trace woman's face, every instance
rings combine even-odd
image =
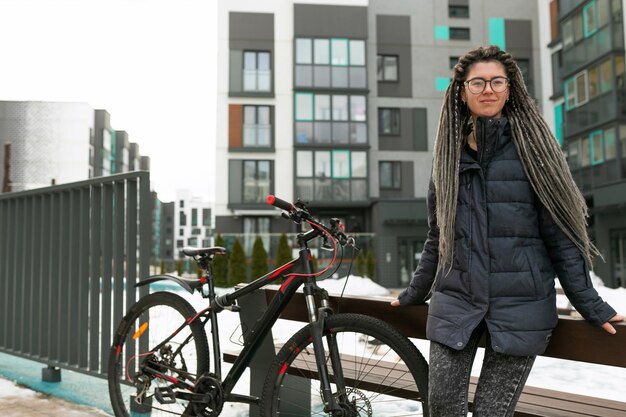
[[[466,103],[473,117],[484,117],[497,118],[501,116],[502,110],[508,98],[509,92],[508,80],[504,66],[499,61],[490,61],[488,62],[477,62],[471,66],[466,79],[461,93],[463,99]]]

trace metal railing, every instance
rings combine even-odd
[[[134,288],[137,277],[148,276],[151,244],[151,208],[149,172],[139,171],[38,189],[0,195],[0,318],[0,351],[45,363],[50,367],[64,368],[99,376],[106,374],[113,327],[122,318],[125,311],[140,295]]]

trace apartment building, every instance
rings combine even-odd
[[[605,260],[594,261],[594,270],[610,287],[626,286],[626,216],[623,209],[626,204],[626,92],[624,84],[624,9],[622,0],[552,0],[550,4],[550,19],[551,39],[549,45],[552,61],[552,103],[555,116],[557,137],[567,155],[569,165],[575,181],[585,196],[590,212],[589,231]]]
[[[497,44],[516,55],[529,89],[535,97],[542,97],[540,50],[538,4],[534,1],[455,0],[429,1],[376,0],[350,3],[338,1],[312,4],[288,0],[265,2],[239,0],[218,2],[218,111],[215,215],[216,229],[222,233],[273,233],[295,230],[264,202],[268,193],[289,200],[301,199],[310,202],[311,210],[321,218],[340,217],[349,232],[374,232],[373,248],[378,261],[377,276],[380,283],[392,287],[406,285],[418,261],[427,233],[425,200],[431,167],[431,155],[443,93],[450,81],[451,69],[461,54],[478,45]]]

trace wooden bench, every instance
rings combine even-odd
[[[554,332],[549,346],[544,356],[626,368],[626,324],[617,324],[617,335],[610,335],[602,330],[589,325],[583,320],[560,315],[558,327]],[[588,396],[534,387],[526,386],[521,396],[516,409],[516,417],[572,417],[577,416],[626,417],[626,402],[615,401]],[[341,304],[337,306],[338,298],[331,296],[331,304],[336,311],[366,314],[383,320],[394,326],[408,337],[424,339],[427,310],[427,306],[412,306],[400,308],[394,308],[389,305],[389,300],[350,296],[342,299]],[[281,316],[284,319],[308,322],[303,294],[297,293]],[[405,388],[392,395],[407,398],[415,398],[415,392]],[[476,387],[477,378],[471,377],[469,393],[470,409]],[[223,355],[226,362],[232,362],[236,358],[237,352],[228,352]],[[314,369],[316,364],[295,364],[299,370]],[[277,291],[273,289],[265,289],[266,302],[270,300]],[[369,386],[375,391],[379,385],[373,375]]]

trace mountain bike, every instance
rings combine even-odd
[[[206,275],[198,279],[186,279],[163,275],[149,277],[136,285],[144,285],[163,280],[174,281],[191,293],[198,291],[210,303],[198,312],[182,297],[172,292],[154,292],[142,298],[130,308],[116,330],[109,358],[108,383],[111,401],[116,416],[146,415],[157,416],[174,415],[208,417],[219,416],[226,402],[241,402],[258,406],[263,416],[390,416],[427,414],[427,362],[410,340],[383,321],[364,315],[334,312],[330,306],[328,293],[317,285],[316,279],[336,261],[338,248],[355,246],[354,238],[345,234],[339,219],[331,219],[329,227],[312,217],[304,202],[290,203],[270,195],[266,202],[281,209],[284,218],[310,226],[297,235],[300,256],[244,286],[220,296],[216,295],[212,267],[213,258],[226,253],[223,247],[183,249],[184,254],[194,258]],[[284,309],[300,287],[304,293],[309,324],[297,332],[280,348],[267,375],[260,398],[234,393],[233,389]],[[218,325],[218,314],[224,310],[241,311],[236,300],[266,286],[280,283],[280,287],[264,313],[250,330],[242,349],[227,374],[223,376]],[[314,272],[309,242],[321,238],[324,245],[333,249],[333,259],[323,271]],[[211,333],[211,350],[205,330],[208,326]]]

